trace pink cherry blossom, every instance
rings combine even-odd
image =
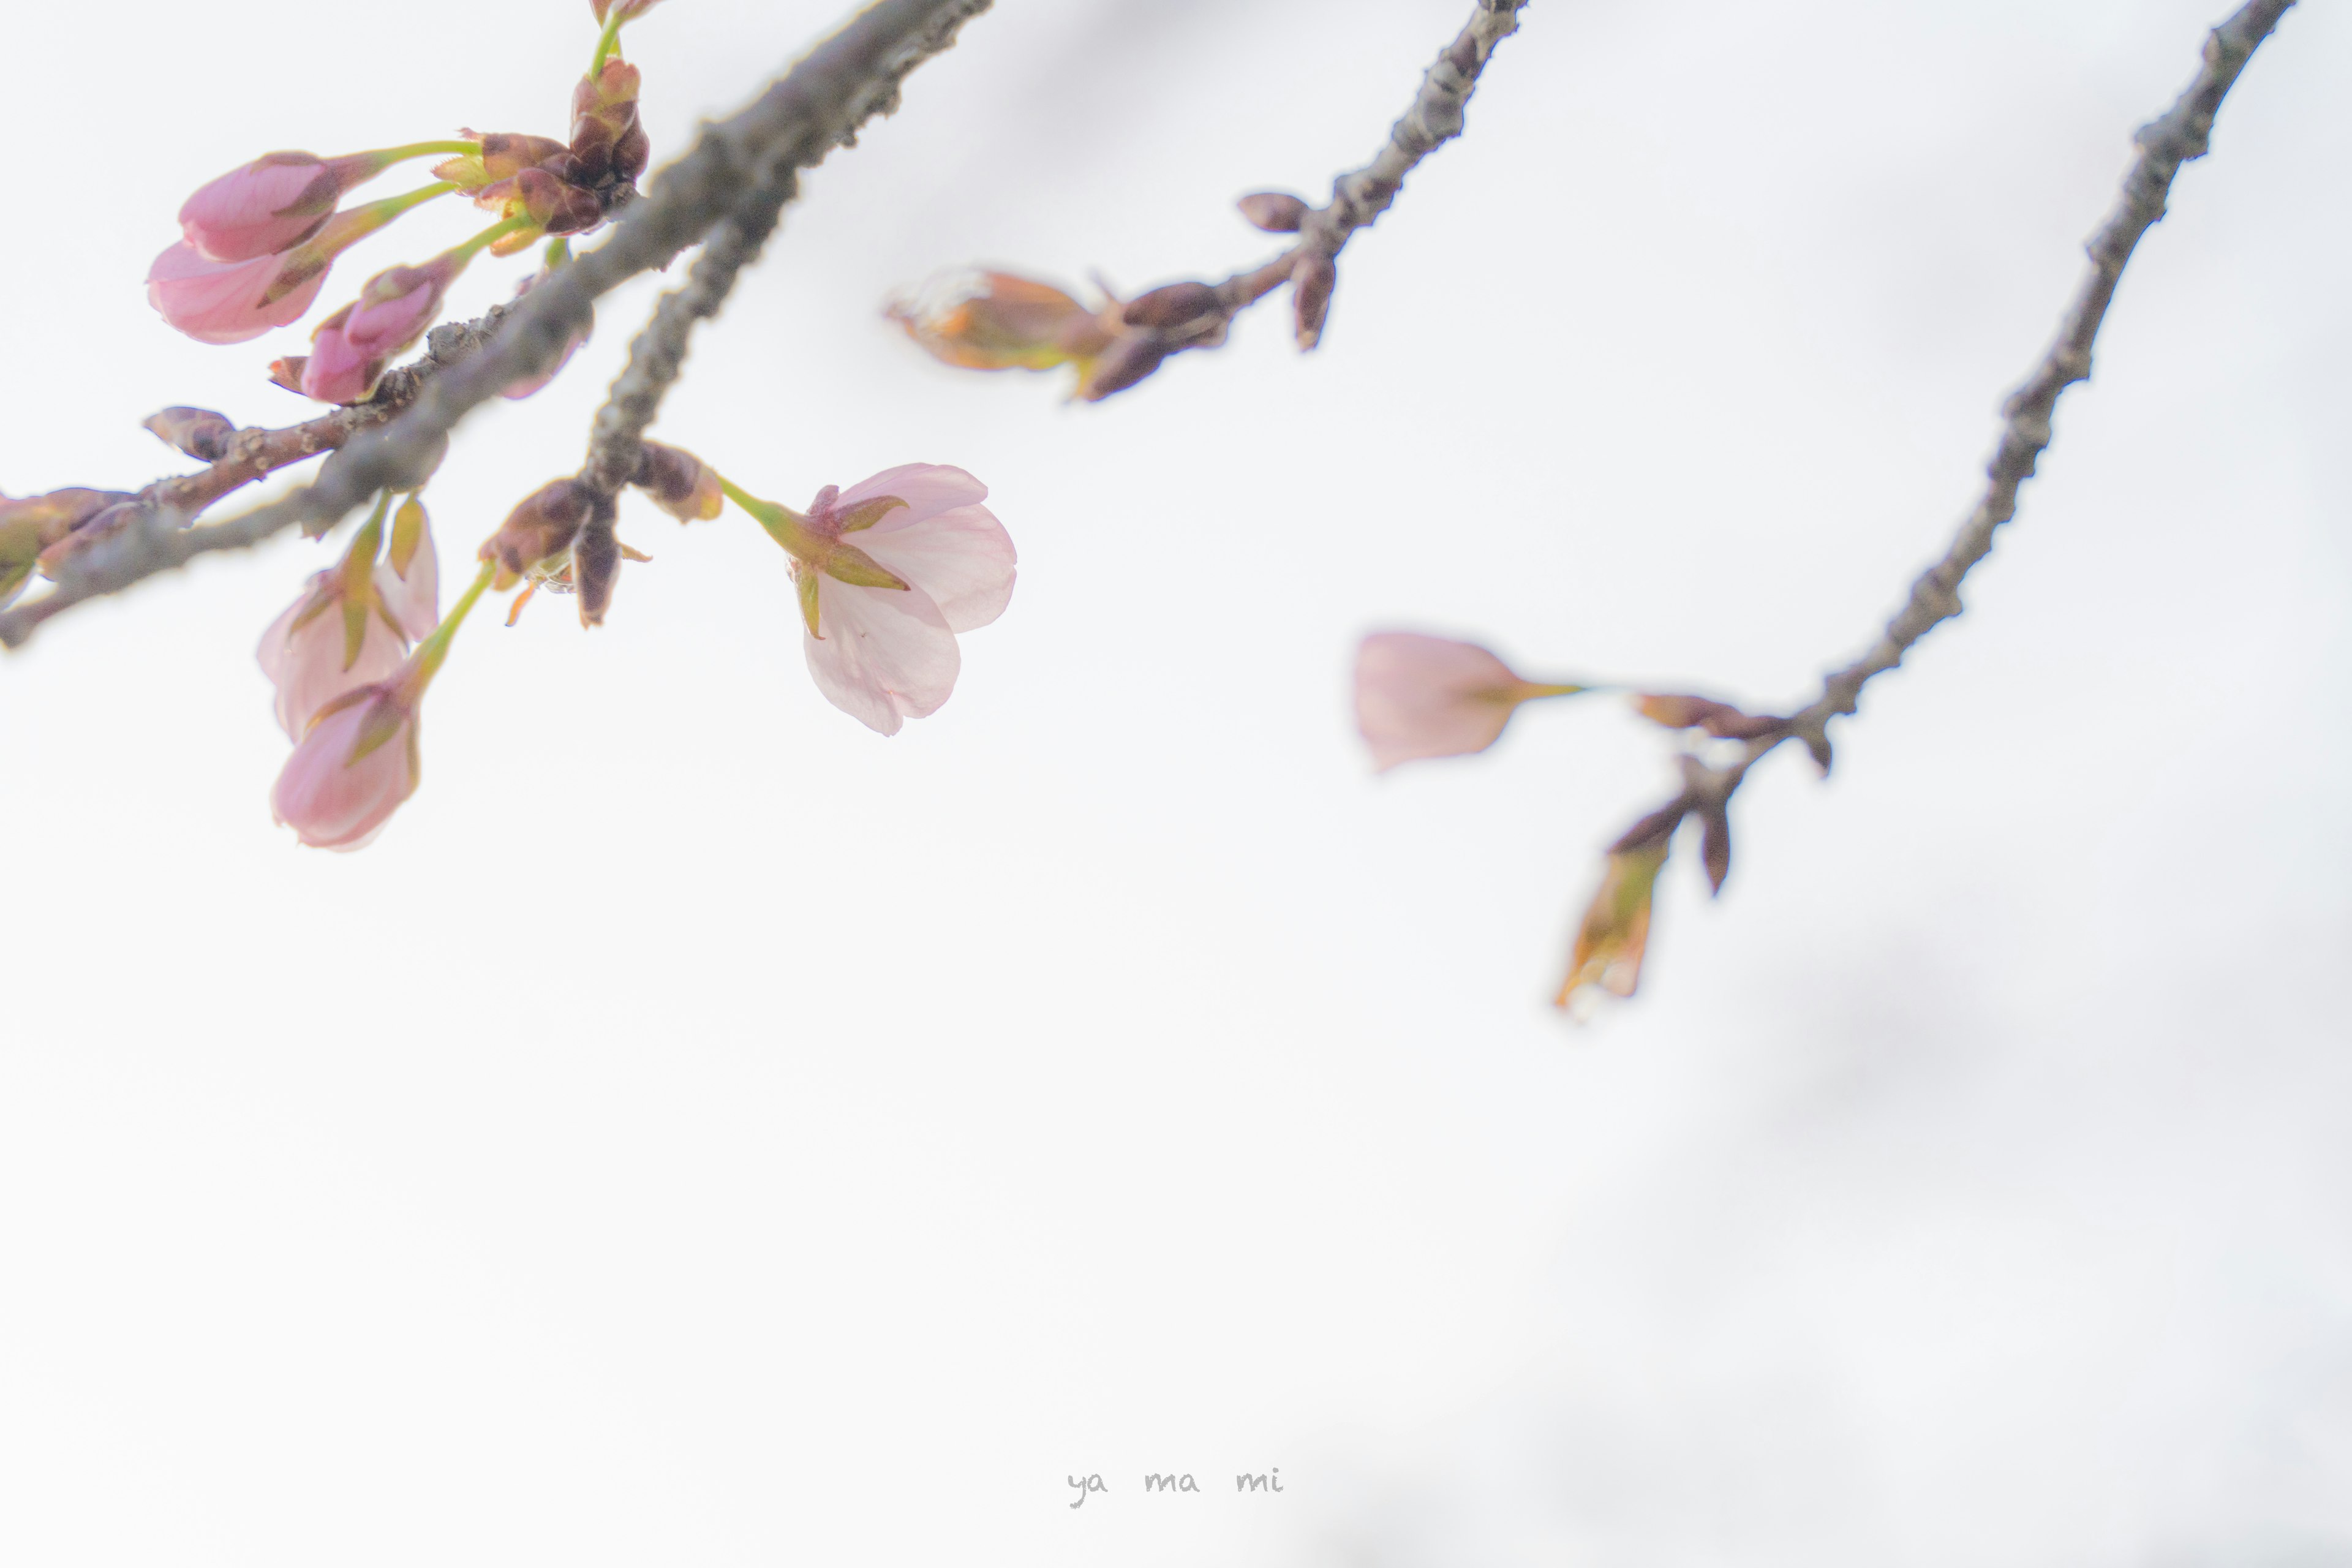
[[[1538,685],[1528,682],[1492,653],[1477,645],[1412,633],[1386,632],[1367,636],[1360,647],[1354,678],[1359,729],[1372,751],[1378,772],[1411,760],[1472,753],[1484,750],[1498,739],[1518,704],[1533,697],[1563,694],[1583,689],[1572,685]]]
[[[816,628],[814,636],[803,624],[804,652],[813,678],[828,700],[883,734],[896,734],[906,718],[926,716],[938,709],[952,691],[961,661],[955,635],[992,623],[1008,604],[1015,579],[1016,550],[1002,524],[982,502],[987,487],[961,468],[915,463],[886,470],[842,492],[828,487],[811,507],[806,528],[822,541],[853,546],[908,586],[867,586],[846,582],[806,560],[794,560],[796,576],[815,573]],[[868,527],[844,529],[845,517],[859,505],[886,496],[904,500]]]
[[[450,282],[465,266],[464,258],[446,253],[422,267],[393,267],[369,279],[357,300],[331,315],[314,331],[312,350],[299,377],[302,393],[321,401],[345,405],[360,403],[372,395],[391,358],[417,340],[436,316]]]
[[[342,565],[312,574],[303,591],[268,626],[257,650],[259,664],[276,689],[274,714],[289,737],[300,741],[314,714],[349,691],[387,679],[400,665],[411,642],[429,635],[437,622],[437,558],[428,531],[419,544],[404,580],[387,561],[376,563],[372,573],[376,604],[364,607],[363,637],[355,654],[349,649]]]
[[[281,825],[292,826],[304,845],[340,851],[356,850],[373,840],[397,807],[414,794],[420,778],[417,714],[402,689],[415,685],[404,672],[347,693],[316,717],[283,768],[272,793],[273,816]]]
[[[264,299],[287,266],[287,258],[267,255],[235,262],[208,260],[184,240],[165,249],[154,261],[147,279],[149,302],[173,327],[204,343],[226,344],[248,341],[275,327],[289,324],[307,311],[326,279],[323,267],[273,300]]]
[[[324,224],[346,185],[343,168],[362,160],[325,161],[306,153],[269,153],[203,186],[180,208],[179,218],[186,242],[206,259],[226,263],[284,252],[311,236]]]

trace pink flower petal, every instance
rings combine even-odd
[[[1017,554],[1007,531],[987,507],[973,504],[897,522],[907,514],[893,511],[873,529],[847,537],[882,565],[935,601],[951,630],[960,634],[990,624],[1004,611],[1014,586]]]
[[[1499,737],[1518,702],[1529,694],[1525,681],[1492,653],[1475,645],[1410,633],[1391,632],[1369,635],[1360,646],[1356,670],[1356,703],[1360,728],[1381,772],[1410,760],[1471,753],[1486,749]]]
[[[300,153],[270,154],[210,182],[189,197],[178,214],[185,240],[209,260],[233,262],[281,252],[293,247],[325,224],[340,184],[324,161]],[[303,201],[315,185],[324,184],[324,204]],[[299,205],[316,210],[280,216]]]
[[[950,695],[961,667],[954,635],[936,604],[920,589],[859,588],[821,576],[818,590],[820,638],[803,634],[806,661],[818,688],[834,704],[883,734],[896,734],[906,717],[923,717],[936,710]]]
[[[272,793],[273,817],[281,824],[294,827],[302,842],[310,847],[348,851],[365,846],[417,786],[413,716],[392,739],[354,762],[350,756],[373,710],[388,698],[379,695],[371,700],[356,702],[326,716],[307,732],[286,764]]]
[[[894,495],[908,503],[907,509],[893,511],[877,528],[887,526],[895,519],[898,526],[983,500],[989,492],[986,485],[963,469],[950,466],[929,464],[907,464],[887,469],[844,490],[835,502],[836,509],[845,510],[872,497]]]
[[[375,567],[376,589],[383,604],[412,641],[421,640],[434,630],[439,622],[437,552],[428,522],[404,580],[394,571],[388,559]]]
[[[312,715],[334,699],[359,687],[384,681],[399,666],[405,654],[404,643],[377,616],[371,615],[358,656],[347,670],[344,666],[345,636],[340,605],[331,607],[298,629],[290,629],[293,617],[309,596],[307,593],[273,623],[257,651],[263,668],[277,688],[274,714],[289,737],[299,742]]]
[[[268,255],[236,262],[209,261],[184,240],[159,254],[148,276],[149,302],[176,329],[202,342],[223,344],[245,342],[299,319],[312,304],[328,274],[323,268],[278,300],[264,304],[261,300],[286,264],[281,258]]]

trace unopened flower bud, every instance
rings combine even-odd
[[[400,805],[415,793],[421,777],[415,693],[419,684],[410,676],[415,661],[386,679],[346,692],[323,707],[310,722],[272,791],[272,815],[279,824],[293,827],[304,845],[340,851],[356,850],[373,840]]]
[[[1475,753],[1496,743],[1519,704],[1538,697],[1575,694],[1587,689],[1578,684],[1539,684],[1527,681],[1490,651],[1475,644],[1406,632],[1381,632],[1364,637],[1354,674],[1359,728],[1372,753],[1376,771],[1385,771],[1410,760]]]
[[[572,478],[552,481],[519,503],[498,531],[480,547],[479,558],[496,564],[493,588],[503,592],[534,567],[570,550],[592,511],[596,497]]]
[[[1017,275],[973,269],[947,272],[892,300],[887,311],[921,346],[945,363],[965,368],[1045,370],[1070,363],[1085,368],[1111,344],[1114,335],[1094,312],[1058,288]]]
[[[716,519],[720,515],[725,501],[718,473],[694,455],[680,448],[647,440],[641,443],[641,459],[631,482],[643,490],[657,506],[682,523]]]
[[[1104,353],[1082,368],[1082,376],[1073,395],[1084,401],[1097,401],[1132,386],[1154,373],[1177,346],[1164,334],[1150,329],[1134,329],[1119,335]]]
[[[200,342],[215,344],[238,343],[299,319],[310,308],[324,281],[325,268],[314,268],[290,288],[278,287],[289,269],[288,256],[266,255],[234,262],[210,261],[184,240],[162,252],[152,266],[147,280],[149,302],[172,326]]]
[[[420,267],[396,266],[376,275],[364,285],[358,300],[330,316],[314,331],[312,352],[301,374],[301,391],[319,401],[345,405],[362,403],[373,395],[391,358],[417,341],[437,315],[449,285],[464,268],[467,258],[452,250]]]
[[[594,75],[583,78],[574,89],[570,151],[591,184],[632,182],[645,171],[650,148],[638,120],[639,73],[636,68],[614,57],[607,59]]]
[[[1297,232],[1307,214],[1313,210],[1303,199],[1290,194],[1268,191],[1250,194],[1239,199],[1236,205],[1247,221],[1261,230],[1276,233]]]
[[[150,416],[141,426],[184,454],[208,463],[224,458],[237,427],[224,416],[209,410],[174,405]]]
[[[1154,289],[1127,303],[1120,313],[1126,324],[1187,335],[1213,318],[1221,320],[1226,313],[1215,289],[1197,281],[1186,281]]]
[[[178,215],[186,242],[206,259],[218,262],[240,261],[287,251],[311,237],[324,225],[344,193],[382,172],[388,161],[375,154],[358,154],[329,160],[301,152],[272,153],[207,184],[189,197]]]
[[[1329,257],[1318,253],[1302,256],[1294,267],[1291,278],[1297,342],[1302,352],[1317,347],[1325,324],[1337,277],[1336,262]]]

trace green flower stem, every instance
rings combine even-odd
[[[415,696],[420,697],[446,658],[450,643],[457,631],[493,580],[495,564],[485,561],[472,584],[437,626],[418,647],[415,655],[417,674],[415,684]]]
[[[388,167],[394,163],[436,153],[458,155],[472,155],[480,153],[481,142],[475,141],[451,140],[420,142],[390,148],[373,150],[358,155],[377,161],[380,166]]]
[[[600,37],[587,74],[592,79],[598,75],[605,62],[617,50],[620,32],[627,18],[627,0],[612,0],[611,10]]]
[[[462,267],[482,249],[516,232],[537,226],[537,221],[525,213],[500,221],[479,232],[447,253],[456,265]]]

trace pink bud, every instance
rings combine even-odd
[[[348,693],[317,715],[283,768],[272,794],[273,815],[278,823],[293,827],[304,845],[341,851],[354,850],[372,841],[398,806],[415,792],[420,778],[417,714],[402,689],[410,683],[403,674]]]
[[[289,259],[270,254],[232,263],[207,259],[184,240],[165,249],[154,261],[147,279],[149,302],[172,326],[200,342],[219,345],[244,342],[299,319],[314,300],[327,275],[323,265],[287,290],[269,298]]]
[[[344,190],[373,174],[383,165],[366,157],[323,160],[307,153],[274,153],[210,182],[190,196],[178,214],[185,240],[205,258],[215,261],[239,261],[282,252],[310,237],[326,221]]]
[[[419,268],[394,267],[374,276],[363,288],[358,300],[330,316],[314,331],[312,351],[301,374],[301,391],[319,401],[346,405],[360,403],[372,395],[392,356],[414,343],[436,317],[448,285],[465,266],[446,254]]]
[[[1526,681],[1488,650],[1472,644],[1411,633],[1385,632],[1368,636],[1360,645],[1355,679],[1358,722],[1380,772],[1415,759],[1467,754],[1482,751],[1497,741],[1517,704],[1533,697],[1569,694],[1585,689],[1572,685],[1538,685]]]

